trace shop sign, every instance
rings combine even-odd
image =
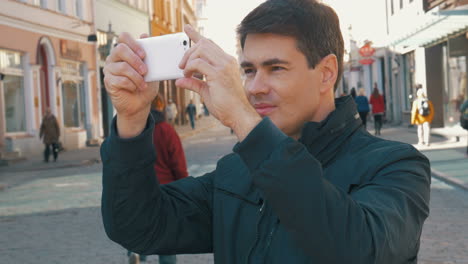
[[[375,51],[375,49],[370,45],[372,44],[371,42],[367,42],[364,46],[359,49],[359,53],[361,56],[362,57],[360,61],[359,59],[359,63],[363,65],[368,65],[373,63],[374,61],[375,60],[371,57],[374,55]]]
[[[74,60],[78,60],[81,59],[81,51],[79,48],[79,44],[71,41],[61,39],[60,42],[60,52],[62,57],[65,58]]]

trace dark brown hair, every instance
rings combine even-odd
[[[242,49],[244,48],[245,41],[248,34],[269,33],[294,37],[297,41],[297,47],[300,52],[304,54],[307,59],[309,67],[313,68],[326,56],[333,54],[337,57],[338,65],[338,73],[337,80],[335,84],[335,91],[341,78],[343,71],[343,63],[344,43],[340,28],[338,16],[332,8],[326,5],[313,0],[268,0],[257,7],[244,18],[237,30]]]

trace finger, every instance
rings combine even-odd
[[[127,45],[134,53],[138,54],[138,55],[142,60],[145,56],[145,53],[143,49],[129,33],[125,32],[120,34],[118,39],[118,43],[123,43]]]
[[[117,62],[122,62],[122,61],[127,63],[131,66],[138,72],[142,75],[146,74],[147,70],[147,68],[145,64],[139,56],[132,50],[131,50],[129,46],[123,43],[120,43],[113,49],[106,62],[106,63],[111,64]]]
[[[184,30],[185,32],[188,36],[194,43],[198,43],[199,40],[203,38],[191,25],[187,24],[184,26]]]
[[[129,79],[127,77],[110,75],[112,76],[106,76],[104,77],[104,81],[106,89],[107,92],[112,95],[113,94],[120,90],[125,90],[130,92],[134,92],[137,88],[133,82]]]
[[[214,67],[212,66],[204,60],[200,58],[198,58],[188,62],[183,72],[185,77],[191,77],[195,73],[200,73],[209,77],[214,75],[215,71]]]
[[[193,91],[199,94],[200,94],[201,91],[206,84],[204,81],[194,78],[182,78],[177,80],[176,80],[175,84],[177,87]]]
[[[146,83],[144,80],[143,76],[140,74],[126,62],[118,62],[112,64],[107,67],[107,72],[111,74],[111,75],[120,76],[126,77],[132,81],[136,87],[139,87],[143,89],[146,88]]]
[[[219,56],[216,56],[216,51],[217,47],[211,42],[207,39],[203,39],[195,46],[186,53],[179,64],[179,68],[183,69],[185,68],[188,61],[194,60],[198,58],[202,58],[210,64],[215,64],[216,60],[220,58]]]
[[[150,36],[146,33],[144,33],[140,35],[140,39],[148,38]]]

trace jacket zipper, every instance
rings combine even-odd
[[[226,194],[237,198],[251,204],[258,206],[259,204],[260,203],[256,203],[247,199],[242,196],[235,193],[234,193],[218,188],[215,189]],[[261,202],[262,204],[263,206],[263,202]]]
[[[256,236],[255,241],[251,248],[250,249],[248,254],[247,257],[246,263],[248,264],[252,253],[254,248],[256,247],[259,240],[259,227],[263,214],[264,207],[265,205],[265,201],[264,203],[262,199],[261,201],[261,206],[259,210],[260,213],[258,223],[257,221],[256,232]]]
[[[275,223],[275,224],[272,229],[269,235],[266,243],[266,247],[265,251],[268,252],[269,248],[273,238],[273,236],[277,229],[279,224],[279,218]]]

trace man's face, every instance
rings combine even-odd
[[[305,55],[298,50],[295,38],[273,34],[249,34],[246,39],[243,52],[244,57],[241,64],[245,78],[245,91],[251,104],[262,117],[269,116],[276,126],[289,136],[298,138],[304,123],[308,121],[320,121],[314,119],[320,103],[320,94],[319,90],[321,77],[320,71],[309,68]]]

